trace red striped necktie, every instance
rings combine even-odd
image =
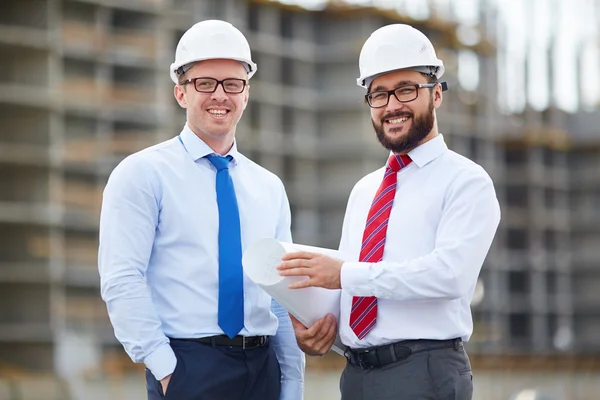
[[[385,245],[388,222],[396,192],[397,172],[412,161],[407,155],[391,155],[388,161],[383,180],[375,196],[370,209],[364,231],[359,261],[364,262],[375,263],[382,260]],[[350,316],[350,326],[359,339],[363,339],[371,329],[375,326],[377,313],[377,298],[373,296],[365,297],[353,296],[352,305]]]

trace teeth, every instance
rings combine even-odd
[[[227,111],[228,110],[224,110],[218,109],[220,110],[213,109],[209,109],[208,112],[214,115],[225,115]]]
[[[399,123],[408,121],[409,117],[401,117],[403,118],[399,118],[390,120],[387,121],[391,124],[397,124]]]

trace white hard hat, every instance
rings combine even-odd
[[[367,88],[376,77],[384,73],[401,69],[409,69],[433,75],[439,79],[445,71],[442,61],[437,58],[435,51],[431,42],[423,33],[409,25],[401,24],[392,24],[380,28],[371,34],[363,46],[359,59],[360,76],[357,80],[357,84],[362,87]]]
[[[178,83],[177,74],[177,70],[184,68],[179,72],[184,72],[192,66],[188,64],[210,59],[230,59],[238,61],[243,64],[246,69],[249,78],[257,71],[257,65],[252,61],[250,47],[244,35],[230,23],[219,20],[206,20],[197,23],[184,33],[179,41],[176,49],[175,60],[170,66],[170,76],[174,83]]]

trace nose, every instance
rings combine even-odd
[[[212,93],[211,98],[214,100],[222,102],[227,100],[228,96],[225,92],[222,83],[218,83],[216,88],[214,92]]]
[[[390,94],[388,103],[384,110],[387,112],[392,112],[400,110],[404,108],[405,104],[399,101],[398,100],[394,94]]]

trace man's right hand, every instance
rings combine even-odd
[[[327,353],[333,344],[337,335],[337,322],[333,314],[327,314],[325,317],[318,320],[311,326],[307,329],[303,324],[290,314],[290,316],[293,326],[295,335],[300,349],[308,355],[316,355],[321,356]]]
[[[170,374],[161,380],[160,383],[162,388],[163,394],[163,396],[166,396],[167,390],[172,374]]]

